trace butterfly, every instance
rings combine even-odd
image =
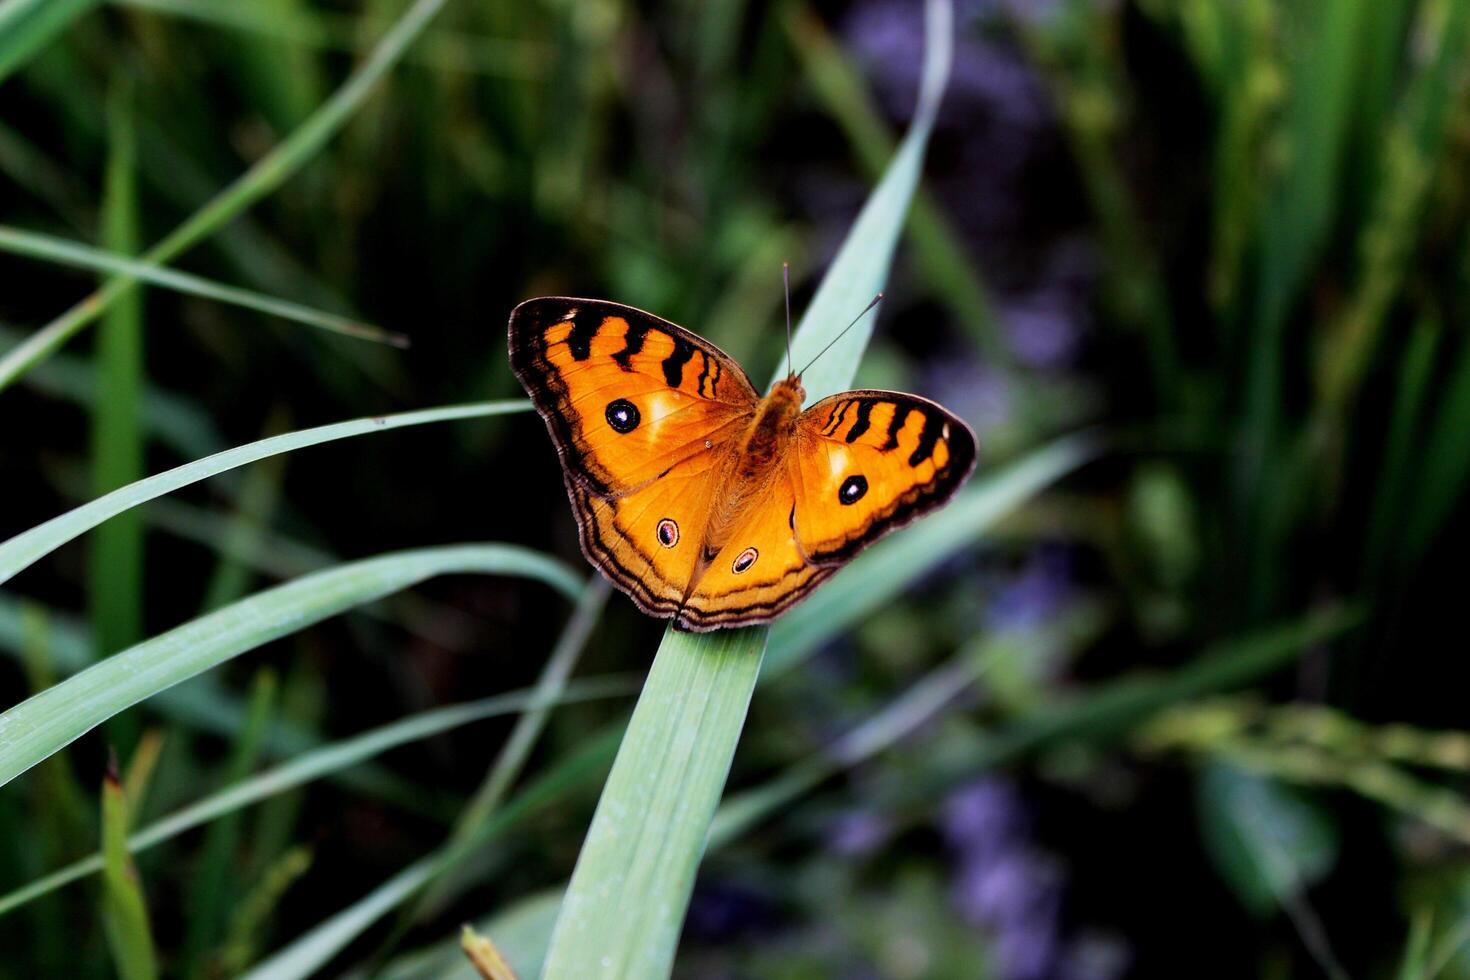
[[[693,632],[769,622],[798,602],[872,542],[948,501],[974,470],[975,435],[964,421],[935,403],[915,395],[875,390],[847,391],[805,407],[800,375],[793,372],[762,397],[734,359],[694,333],[644,311],[602,300],[544,296],[517,305],[509,320],[509,361],[556,444],[585,557],[645,612]]]

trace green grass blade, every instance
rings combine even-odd
[[[612,590],[605,580],[599,578],[589,584],[563,633],[541,673],[535,690],[546,702],[546,706],[523,713],[477,791],[457,820],[448,845],[451,870],[435,888],[426,893],[411,914],[417,919],[424,916],[447,895],[454,882],[454,866],[477,837],[481,828],[500,805],[523,770],[530,752],[545,726],[550,706],[565,687]]]
[[[92,491],[98,497],[143,477],[145,447],[139,409],[144,378],[143,291],[134,291],[107,311],[97,337],[97,396],[92,409]],[[143,637],[144,555],[144,526],[140,514],[129,511],[99,530],[89,557],[89,607],[94,628],[97,655],[109,654],[137,643]],[[124,85],[112,94],[108,108],[108,158],[102,218],[104,242],[114,251],[129,253],[139,248],[137,181],[131,86]]]
[[[342,126],[443,5],[446,0],[417,0],[393,26],[372,52],[335,93],[281,144],[264,156],[143,256],[149,264],[164,264],[207,237],[274,190],[314,156]],[[57,349],[136,285],[137,278],[124,275],[112,280],[0,358],[0,391]]]
[[[246,722],[246,709],[241,699],[206,675],[160,693],[149,702],[149,709],[190,729],[228,739],[235,737]],[[440,820],[443,814],[424,801],[422,793],[413,785],[373,765],[334,774],[333,779],[352,790]],[[60,673],[71,674],[90,666],[93,660],[91,636],[79,622],[54,611],[47,611],[48,652]],[[0,591],[0,654],[20,659],[25,647],[25,601]],[[273,758],[290,757],[321,745],[321,739],[313,732],[288,720],[281,720],[268,731],[264,747]]]
[[[230,813],[213,821],[206,834],[197,868],[190,883],[188,924],[183,946],[178,958],[178,976],[199,977],[207,953],[222,931],[228,910],[238,898],[239,883],[231,873],[239,843],[239,814]],[[227,780],[234,783],[244,781],[257,764],[263,735],[275,710],[277,682],[274,673],[267,668],[257,673],[251,692],[248,720],[232,748]]]
[[[1142,672],[1105,683],[1082,696],[1053,703],[1022,718],[988,738],[979,756],[936,767],[934,775],[911,788],[915,799],[971,776],[977,769],[986,768],[1063,739],[1085,740],[1092,747],[1107,747],[1143,721],[1171,705],[1210,694],[1242,687],[1297,661],[1304,650],[1342,635],[1362,622],[1362,614],[1352,609],[1337,607],[1222,642],[1172,673]]]
[[[429,884],[448,868],[449,850],[442,849],[413,864],[353,904],[335,914],[257,966],[246,976],[246,980],[301,980],[316,973],[371,924]],[[569,758],[563,760],[502,807],[478,832],[477,847],[519,823],[600,769],[613,752],[619,731],[613,730],[602,737],[592,739]]]
[[[1401,530],[1413,515],[1405,513],[1405,506],[1419,480],[1415,456],[1421,434],[1426,399],[1433,390],[1431,381],[1441,341],[1442,326],[1437,316],[1426,312],[1415,325],[1400,357],[1382,460],[1377,473],[1372,515],[1368,523],[1364,557],[1364,578],[1369,594],[1377,594],[1376,586],[1388,571],[1387,562],[1403,544]]]
[[[792,5],[783,9],[783,25],[815,95],[844,132],[865,169],[878,177],[894,152],[894,140],[852,60],[834,40],[812,10]],[[944,218],[933,198],[919,189],[907,225],[919,273],[925,277],[936,298],[948,305],[989,363],[1005,367],[1012,360],[985,286],[950,223]]]
[[[1400,531],[1402,554],[1406,562],[1414,562],[1432,545],[1440,530],[1456,511],[1470,482],[1470,454],[1464,451],[1466,426],[1470,424],[1470,344],[1463,344],[1449,367],[1437,411],[1424,425],[1425,431],[1419,465],[1419,483],[1414,489],[1415,500]]]
[[[559,561],[513,546],[488,544],[450,546],[395,553],[348,564],[310,575],[255,595],[148,640],[103,661],[0,714],[0,786],[5,784],[118,712],[250,649],[343,611],[403,589],[433,576],[456,573],[515,574],[541,580],[574,599],[583,587],[577,575]]]
[[[543,976],[550,978],[657,977],[669,974],[695,875],[759,672],[768,632],[764,627],[702,635],[666,631],[584,843],[554,933]],[[926,3],[926,53],[920,100],[910,129],[888,169],[863,208],[802,319],[792,344],[797,367],[833,346],[804,372],[804,386],[813,400],[849,386],[872,331],[873,316],[842,333],[867,300],[882,289],[919,180],[927,141],[948,76],[952,45],[952,9],[944,0]]]
[[[114,247],[110,250],[97,249],[78,242],[0,224],[0,250],[70,266],[117,274],[182,293],[237,306],[348,336],[402,348],[409,347],[408,337],[364,323],[256,292],[220,283],[151,262],[131,258]]]
[[[1285,29],[1301,43],[1292,45],[1287,74],[1288,93],[1279,132],[1287,165],[1270,191],[1261,214],[1256,293],[1245,351],[1242,418],[1242,446],[1235,479],[1245,533],[1247,611],[1254,620],[1270,613],[1279,598],[1283,529],[1291,503],[1302,492],[1300,466],[1284,464],[1287,328],[1290,313],[1326,243],[1336,212],[1361,44],[1364,3],[1310,3],[1291,6]]]
[[[97,0],[8,0],[0,4],[0,83],[17,70],[50,41],[96,5]]]
[[[114,964],[122,980],[152,980],[159,975],[146,902],[141,884],[127,848],[129,809],[122,787],[115,775],[110,773],[105,780],[103,791],[103,853],[104,857],[103,922]]]
[[[544,976],[654,977],[668,974],[688,899],[759,670],[767,633],[762,627],[700,635],[667,630],[602,795],[563,904]]]
[[[1443,936],[1435,948],[1423,980],[1434,980],[1446,970],[1456,958],[1461,956],[1470,945],[1470,917],[1462,917],[1456,926]]]
[[[924,155],[949,73],[952,50],[952,11],[947,2],[927,0],[926,53],[919,104],[909,130],[883,176],[858,215],[844,243],[814,295],[794,337],[792,357],[798,369],[822,351],[883,287],[921,175]],[[877,310],[864,317],[802,375],[809,402],[846,390],[855,375],[878,315]],[[774,373],[773,382],[785,376],[785,364]]]
[[[227,815],[357,765],[399,746],[430,738],[478,721],[526,710],[544,710],[558,705],[633,694],[638,688],[631,678],[607,676],[571,682],[554,698],[533,689],[514,691],[463,704],[429,710],[298,755],[286,763],[222,789],[137,831],[128,840],[129,851],[136,854]],[[72,863],[0,897],[0,916],[103,868],[102,854],[98,853]]]
[[[1423,66],[1409,76],[1397,107],[1385,124],[1369,131],[1378,148],[1378,177],[1368,217],[1358,235],[1359,262],[1353,278],[1354,290],[1323,348],[1318,369],[1319,404],[1316,411],[1334,425],[1355,397],[1373,360],[1386,321],[1419,248],[1424,216],[1458,108],[1463,104],[1470,78],[1470,45],[1467,41],[1470,1],[1456,0],[1450,3],[1424,7],[1414,31],[1415,46],[1425,51]],[[1403,15],[1402,4],[1385,4],[1383,10],[1371,7],[1380,18],[1397,6],[1396,18]]]
[[[357,51],[365,50],[363,30],[382,25],[370,14],[331,14],[314,5],[285,10],[254,4],[222,4],[212,0],[110,0],[116,5],[194,21],[214,27],[326,50]],[[479,36],[442,28],[426,30],[422,39],[404,55],[404,60],[447,71],[459,71],[511,78],[533,78],[544,74],[548,51],[543,43],[519,39]]]
[[[112,517],[149,500],[230,469],[280,453],[358,435],[418,424],[511,413],[530,409],[527,401],[498,401],[446,407],[349,421],[279,435],[221,452],[128,485],[0,543],[0,584],[68,541]]]

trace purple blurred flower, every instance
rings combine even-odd
[[[999,975],[1006,980],[1041,980],[1062,977],[1078,980],[1110,980],[1121,973],[1126,951],[1092,945],[1082,947],[1069,936],[1062,918],[1067,876],[1056,859],[1032,843],[1029,820],[1020,793],[1011,782],[987,776],[953,794],[942,807],[941,832],[958,857],[953,884],[953,898],[962,917],[990,935]]]
[[[827,843],[830,850],[840,855],[855,857],[869,854],[876,850],[887,840],[891,829],[888,822],[880,815],[867,811],[858,810],[845,813],[836,818],[830,831]]]
[[[1074,585],[1069,554],[1062,548],[1042,548],[1030,558],[1025,568],[1000,586],[991,599],[989,612],[991,625],[998,628],[1018,628],[1033,627],[1047,622],[1072,597]]]
[[[1005,848],[1012,841],[1027,834],[1027,822],[1019,794],[1011,783],[998,779],[983,779],[970,784],[950,796],[943,805],[941,820],[942,833],[950,846],[972,855],[976,852]]]
[[[1074,237],[1061,241],[1048,252],[1040,278],[1034,289],[1002,299],[999,304],[1001,318],[1005,325],[1012,347],[1022,362],[1035,368],[1054,369],[1071,366],[1075,361],[1083,333],[1090,321],[1090,300],[1096,268],[1092,247],[1085,240]]]

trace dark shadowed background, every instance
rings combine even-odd
[[[1084,428],[1102,440],[1100,454],[756,695],[729,785],[746,790],[814,757],[959,650],[983,674],[906,740],[825,780],[702,864],[675,974],[690,977],[1470,977],[1470,721],[1463,623],[1470,435],[1470,0],[970,0],[958,4],[954,72],[860,386],[899,388],[940,400],[977,429],[983,476]],[[707,336],[764,379],[783,352],[781,261],[788,260],[799,313],[913,112],[923,55],[922,5],[915,2],[455,2],[300,172],[172,265],[408,336],[406,351],[159,287],[78,335],[0,392],[0,536],[8,538],[120,484],[265,435],[362,416],[522,395],[506,364],[506,316],[520,299],[551,293],[601,297],[645,308]],[[306,570],[403,548],[477,540],[519,544],[584,568],[552,447],[539,420],[524,414],[405,428],[277,456],[136,509],[0,586],[0,705],[7,707],[79,666]],[[52,0],[57,21],[23,45],[0,19],[0,225],[135,254],[159,239],[310,117],[405,9],[401,0]],[[392,750],[365,779],[316,781],[137,857],[164,975],[231,976],[369,892],[442,841],[512,726],[498,718]],[[565,598],[525,578],[450,577],[271,644],[212,673],[218,691],[328,743],[422,710],[532,685],[569,615]],[[96,849],[103,772],[162,745],[135,820],[140,825],[277,760],[237,716],[211,728],[147,703],[0,790],[0,894]],[[387,919],[332,960],[327,975],[391,966],[415,976],[408,954],[567,877],[606,771],[603,761],[470,861],[458,889],[413,921]],[[110,976],[99,883],[89,879],[0,916],[0,976]],[[0,355],[93,290],[96,274],[18,255],[0,240]],[[663,628],[614,594],[591,636],[577,674],[645,671]],[[624,698],[558,707],[521,780],[551,771],[628,710]],[[1306,629],[1313,637],[1262,659],[1261,640]]]

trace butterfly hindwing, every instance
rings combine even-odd
[[[858,390],[825,398],[805,410],[800,419],[791,464],[795,469],[797,543],[811,562],[821,565],[841,564],[888,532],[946,503],[973,470],[976,458],[975,436],[967,424],[939,405],[917,396],[888,391]]]
[[[726,543],[709,560],[679,618],[685,628],[702,631],[719,627],[770,621],[796,603],[837,569],[812,563],[798,546],[796,524],[797,493],[791,470],[783,466],[764,493],[750,499],[726,537]]]
[[[715,346],[683,328],[633,308],[597,300],[549,297],[523,302],[511,315],[509,337],[510,363],[547,424],[567,472],[593,494],[609,498],[646,485],[670,467],[729,438],[732,423],[749,415],[758,398],[742,368]]]
[[[568,476],[566,483],[577,514],[582,551],[649,615],[667,618],[677,614],[696,567],[703,533],[715,504],[715,493],[725,482],[721,469],[729,464],[730,455],[708,452],[679,464],[651,484],[623,496],[607,498],[593,494]]]

